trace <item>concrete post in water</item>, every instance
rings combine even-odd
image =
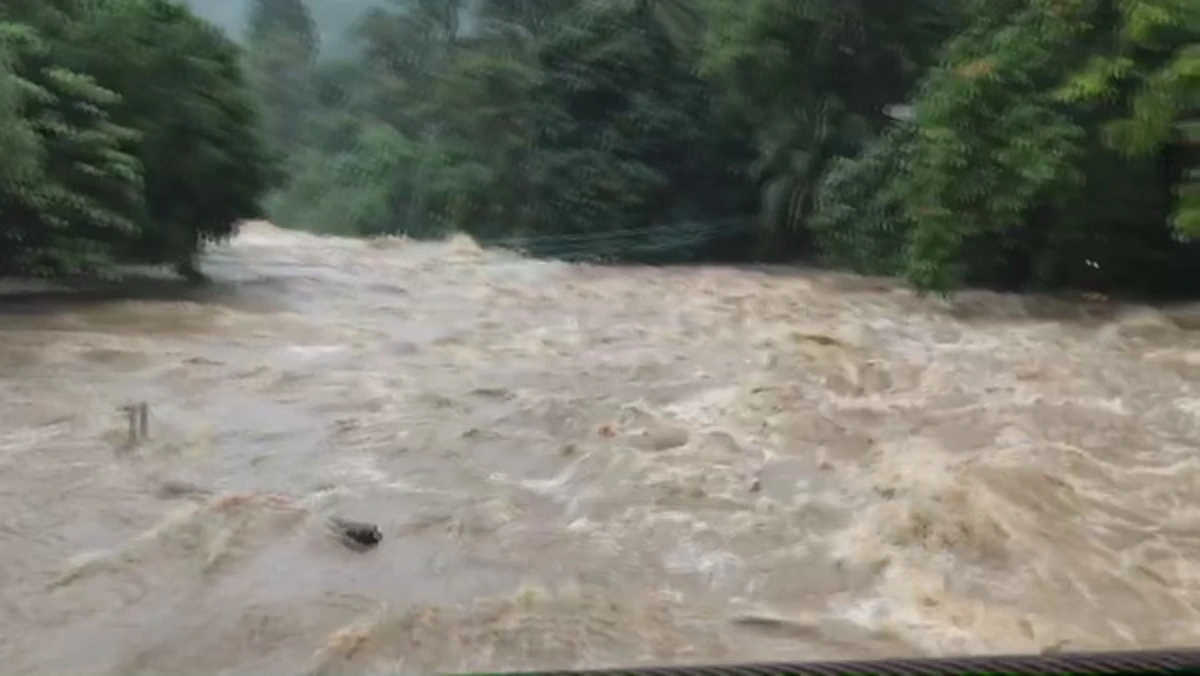
[[[130,446],[134,446],[148,437],[148,405],[145,401],[122,405],[119,410],[126,413],[128,420],[128,442]]]

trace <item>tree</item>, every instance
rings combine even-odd
[[[267,133],[275,154],[280,156],[299,141],[305,117],[312,112],[312,77],[319,50],[319,37],[307,7],[302,0],[254,0],[251,8],[247,46],[248,65],[252,84],[262,105]]]
[[[304,77],[312,112],[289,152],[298,185],[272,199],[279,218],[345,233],[403,232],[428,236],[456,229],[542,255],[664,260],[714,256],[774,259],[816,258],[861,270],[904,275],[921,289],[948,291],[964,284],[1115,287],[1187,287],[1200,246],[1177,241],[1198,228],[1195,131],[1200,128],[1196,85],[1197,3],[1187,0],[723,0],[415,0],[379,7],[357,27],[357,60],[318,64]],[[911,109],[910,119],[893,119],[897,107]]]
[[[1082,213],[1104,214],[1078,199],[1084,194],[1104,200],[1103,193],[1085,193],[1085,187],[1141,183],[1144,193],[1157,194],[1171,179],[1108,151],[1112,147],[1143,156],[1162,154],[1182,116],[1196,109],[1198,89],[1195,68],[1187,66],[1200,30],[1194,2],[1139,0],[1116,5],[1100,0],[1060,3],[1026,0],[1021,2],[975,3],[973,24],[949,46],[947,64],[930,72],[916,106],[917,137],[908,171],[896,177],[896,186],[912,224],[906,268],[907,276],[920,288],[945,291],[967,282],[994,280],[1015,264],[1052,283],[1073,276],[1064,266],[1081,271],[1095,262],[1076,251],[1073,261],[1062,258],[1067,242],[1083,242],[1071,229],[1089,228],[1091,242],[1105,241]],[[1141,214],[1126,214],[1106,232],[1133,222],[1141,226],[1143,243],[1162,248],[1169,202],[1148,203]],[[1130,247],[1127,238],[1122,246],[1101,247],[1112,253]]]
[[[91,77],[56,65],[49,43],[29,25],[0,22],[0,100],[5,118],[0,137],[6,160],[0,173],[0,238],[6,241],[0,249],[0,274],[30,274],[46,276],[86,272],[112,264],[120,258],[129,239],[137,235],[141,227],[141,176],[139,163],[126,151],[137,135],[129,129],[112,122],[112,111],[119,99],[115,93],[98,85]]]
[[[708,0],[704,6],[707,28],[703,42],[701,67],[731,98],[730,106],[754,128],[758,159],[745,169],[763,191],[764,225],[784,238],[791,249],[807,248],[807,221],[813,210],[816,184],[835,158],[856,155],[887,125],[886,106],[907,100],[915,83],[933,61],[941,44],[958,24],[953,2],[938,0],[898,3],[880,0]]]
[[[258,200],[266,188],[270,169],[263,156],[256,113],[241,75],[237,48],[210,26],[169,0],[55,0],[46,3],[12,2],[5,34],[9,65],[7,105],[19,114],[8,122],[4,138],[35,148],[30,160],[7,173],[4,203],[6,238],[15,243],[2,254],[7,272],[49,274],[101,271],[117,262],[173,263],[185,274],[194,273],[194,257],[203,243],[229,236],[237,220],[259,214]]]
[[[123,96],[117,119],[142,133],[137,155],[145,168],[145,196],[147,217],[154,225],[139,244],[137,255],[142,259],[176,263],[185,272],[194,269],[194,256],[203,242],[228,238],[238,220],[261,215],[259,200],[270,184],[271,168],[261,137],[259,116],[244,78],[237,47],[212,26],[196,18],[187,9],[168,0],[108,0],[85,22],[78,23],[71,37],[72,59]],[[107,45],[114,41],[138,47],[120,53]]]
[[[466,33],[458,23],[460,3],[430,0],[399,11],[375,11],[359,29],[372,77],[350,98],[359,115],[356,139],[318,169],[316,156],[308,155],[304,189],[277,203],[280,215],[315,211],[289,205],[308,203],[322,182],[344,187],[324,194],[355,204],[374,204],[352,228],[363,233],[390,228],[413,234],[431,234],[455,227],[488,241],[504,240],[543,254],[566,256],[690,256],[705,240],[674,233],[671,220],[745,208],[744,200],[725,199],[743,185],[712,155],[732,135],[718,130],[708,86],[691,72],[692,64],[674,48],[649,3],[540,2],[507,0],[483,5],[477,27]],[[372,142],[395,148],[388,163],[377,161]],[[362,199],[347,196],[357,179]]]
[[[275,34],[292,35],[298,44],[298,54],[304,61],[309,62],[316,58],[319,45],[319,38],[314,22],[307,6],[302,0],[253,0],[250,6],[248,38],[248,42],[252,44],[268,40]]]

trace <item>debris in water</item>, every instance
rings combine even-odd
[[[382,539],[382,533],[376,525],[368,523],[348,520],[337,517],[332,517],[327,521],[330,527],[344,545],[355,551],[365,551],[378,545]]]
[[[119,410],[127,415],[128,421],[128,443],[131,447],[148,437],[148,404],[145,402],[136,402],[120,406]]]
[[[174,480],[165,480],[159,486],[156,492],[157,497],[161,499],[171,499],[196,496],[201,495],[210,495],[214,492],[212,490],[186,481]]]
[[[820,623],[817,619],[809,617],[789,617],[765,613],[748,612],[735,615],[729,619],[734,624],[749,629],[767,633],[798,638],[803,637],[811,639],[820,637],[822,633]]]
[[[666,451],[684,446],[688,443],[690,436],[687,430],[680,428],[661,426],[654,429],[644,430],[633,439],[633,444],[642,450],[657,451]]]
[[[792,332],[792,339],[798,342],[811,342],[821,346],[831,346],[840,345],[840,341],[827,335],[812,333]]]
[[[1044,647],[1040,652],[1041,655],[1058,655],[1063,654],[1064,650],[1069,644],[1071,640],[1067,639],[1065,640],[1061,640],[1051,645]]]

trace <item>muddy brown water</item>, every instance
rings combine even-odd
[[[205,265],[218,282],[198,296],[158,295],[108,302],[45,298],[0,304],[0,661],[6,673],[374,673],[991,653],[1200,645],[1200,336],[1162,310],[968,293],[952,304],[920,299],[891,283],[822,273],[719,268],[605,268],[532,261],[456,239],[445,243],[328,240],[253,223]],[[328,534],[330,516],[375,522],[385,539],[371,552],[351,552]],[[140,400],[149,405],[149,438],[130,445],[121,405]]]

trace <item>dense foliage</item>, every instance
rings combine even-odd
[[[54,275],[104,272],[123,262],[170,264],[189,275],[195,273],[194,257],[203,242],[227,237],[238,219],[257,214],[259,197],[270,187],[251,90],[242,83],[237,47],[181,6],[166,0],[20,0],[5,3],[0,20],[0,102],[4,121],[0,128],[0,242],[0,274]]]
[[[425,238],[463,230],[484,241],[557,257],[665,261],[712,259],[812,260],[872,273],[902,275],[923,290],[949,291],[965,284],[1200,292],[1200,99],[1200,1],[1180,0],[355,0],[350,31],[330,39],[331,0],[228,0],[211,7],[244,12],[242,61],[262,115],[261,133],[240,74],[236,48],[171,0],[15,0],[6,4],[0,32],[0,105],[8,114],[0,138],[7,160],[0,170],[2,267],[49,273],[94,268],[125,259],[188,263],[202,241],[226,236],[234,219],[255,213],[256,198],[273,183],[267,211],[280,224],[345,235],[405,234]]]
[[[1200,234],[1200,182],[1196,147],[1200,118],[1200,3],[1187,0],[545,0],[392,0],[370,10],[356,27],[354,58],[286,58],[290,75],[306,84],[280,92],[278,70],[262,79],[266,107],[294,122],[273,125],[275,146],[285,148],[292,181],[272,199],[273,216],[282,223],[340,234],[404,233],[424,237],[461,229],[483,239],[553,256],[666,260],[736,258],[820,260],[866,272],[903,275],[922,289],[946,291],[965,284],[1200,291],[1200,256],[1189,238]],[[306,12],[303,0],[253,0],[252,26],[278,15],[275,32],[254,31],[251,51],[281,54],[312,43],[311,20],[283,20]]]
[[[1191,0],[978,1],[969,3],[973,21],[947,45],[945,61],[926,76],[916,106],[917,133],[905,171],[889,179],[902,204],[908,230],[905,272],[921,288],[950,289],[965,281],[1041,282],[1051,284],[1136,275],[1161,273],[1160,263],[1187,259],[1186,268],[1195,267],[1194,252],[1173,242],[1168,228],[1173,221],[1177,234],[1194,234],[1195,200],[1174,198],[1168,189],[1187,184],[1180,172],[1177,128],[1200,111],[1200,5]]]

